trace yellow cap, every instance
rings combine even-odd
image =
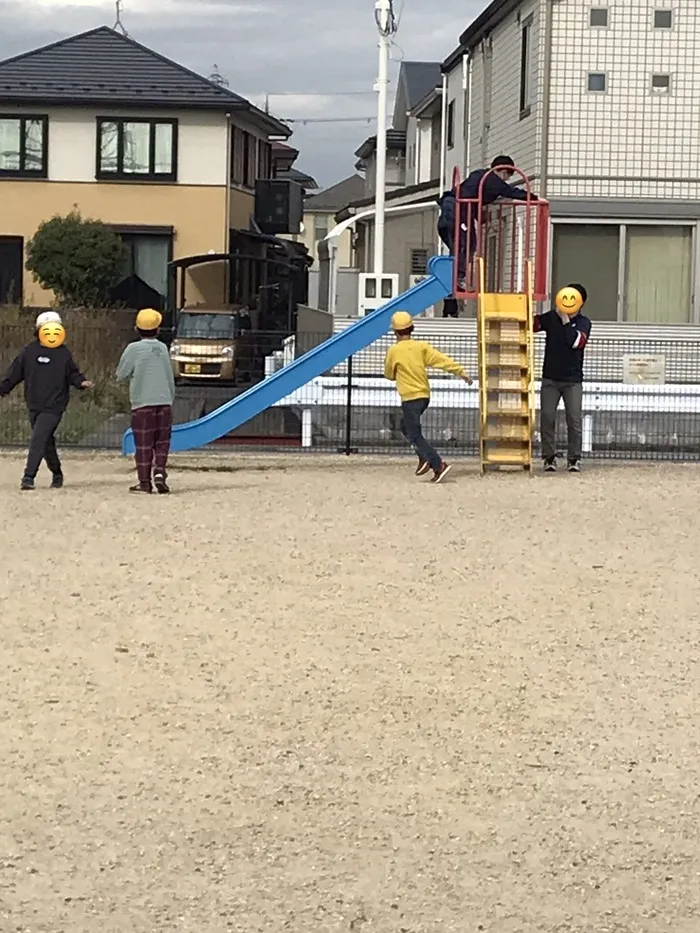
[[[163,318],[161,313],[154,309],[143,309],[137,313],[136,322],[136,326],[139,330],[143,330],[147,331],[156,330],[160,327]]]
[[[413,322],[412,316],[407,311],[398,311],[391,317],[391,326],[394,331],[402,331],[407,329],[412,326]]]

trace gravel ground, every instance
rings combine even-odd
[[[699,636],[700,470],[696,467],[591,466],[582,477],[503,474],[480,479],[472,465],[455,466],[453,482],[435,488],[412,477],[411,461],[299,458],[179,458],[171,497],[128,496],[129,466],[117,457],[69,457],[65,490],[19,494],[20,456],[0,456],[0,509],[4,521],[0,605],[4,681],[0,705],[0,925],[2,933],[432,933],[697,933],[700,928]]]

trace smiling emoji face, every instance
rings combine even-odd
[[[51,322],[42,325],[38,331],[38,338],[42,346],[51,349],[58,348],[64,343],[65,337],[65,331],[62,324],[55,322]]]
[[[555,301],[557,309],[561,312],[571,316],[578,314],[584,304],[582,294],[575,288],[568,286],[557,292]]]

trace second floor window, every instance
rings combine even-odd
[[[253,189],[257,177],[270,177],[259,173],[267,156],[261,156],[260,151],[265,144],[250,133],[233,125],[232,130],[231,161],[231,183]]]
[[[455,101],[454,99],[449,102],[447,110],[447,130],[446,137],[447,147],[451,149],[455,146]]]
[[[177,177],[177,120],[148,119],[100,118],[97,122],[98,146],[97,178],[108,179],[162,181],[175,181]]]
[[[47,157],[48,117],[30,115],[24,116],[0,114],[0,177],[27,177],[46,178],[48,173]]]

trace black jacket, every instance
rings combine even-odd
[[[80,390],[85,378],[76,365],[69,349],[65,346],[50,349],[43,346],[36,340],[23,348],[13,362],[4,378],[0,383],[0,396],[8,395],[18,384],[24,383],[26,404],[31,412],[42,412],[63,413],[68,405],[71,386]]]
[[[485,180],[482,189],[482,204],[488,205],[494,202],[499,198],[522,201],[531,200],[537,200],[536,196],[531,194],[528,199],[528,194],[525,189],[510,185],[498,176],[495,172],[491,172]],[[482,180],[490,169],[479,169],[474,171],[460,184],[459,193],[460,200],[467,199],[476,201],[479,195],[479,188]],[[439,226],[450,226],[454,224],[455,214],[455,198],[454,191],[450,189],[442,194],[437,201],[441,209]],[[467,223],[468,205],[461,204],[462,223]],[[471,212],[474,216],[477,208],[473,207]]]
[[[534,332],[545,332],[546,340],[542,377],[546,379],[567,384],[579,383],[583,381],[584,349],[590,337],[591,329],[591,320],[581,313],[571,318],[567,324],[563,323],[556,311],[550,311],[534,317]]]

